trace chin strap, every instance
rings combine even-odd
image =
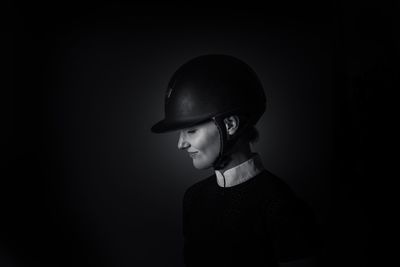
[[[226,114],[224,115],[216,116],[212,118],[219,131],[220,137],[220,148],[219,155],[213,164],[214,169],[217,170],[223,169],[227,165],[228,165],[231,160],[230,154],[231,154],[234,147],[238,141],[240,136],[246,129],[250,124],[248,121],[241,127],[239,127],[238,131],[232,136],[228,134],[225,125],[224,120],[227,116]]]

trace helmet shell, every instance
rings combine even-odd
[[[255,124],[264,112],[266,104],[266,97],[261,83],[254,71],[244,62],[231,56],[225,55],[203,55],[195,58],[182,65],[173,75],[168,85],[165,95],[165,118],[156,124],[151,128],[152,132],[160,133],[187,128],[214,118],[215,117],[228,116],[234,114],[241,114],[247,116],[253,125]]]

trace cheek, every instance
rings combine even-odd
[[[211,133],[213,134],[208,134],[207,137],[202,139],[202,142],[199,142],[199,146],[198,148],[202,153],[204,156],[215,158],[218,156],[220,148],[220,142],[218,133]]]
[[[216,157],[218,156],[220,149],[220,141],[218,137],[219,136],[215,136],[215,138],[213,138],[212,143],[210,145],[210,152],[209,150],[210,154],[211,154]]]

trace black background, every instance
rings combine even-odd
[[[177,150],[177,135],[173,133],[162,135],[150,134],[150,127],[163,117],[163,98],[165,87],[174,70],[187,60],[205,53],[223,53],[239,57],[252,66],[259,75],[265,87],[269,106],[259,124],[260,140],[253,148],[261,154],[265,166],[290,184],[315,210],[325,243],[321,266],[380,266],[386,257],[380,221],[383,216],[379,168],[378,139],[377,95],[392,90],[395,74],[394,59],[398,54],[397,6],[392,3],[325,2],[233,3],[199,2],[179,4],[148,2],[104,2],[82,3],[67,1],[52,3],[15,2],[10,2],[6,26],[4,58],[9,65],[2,91],[2,161],[0,266],[182,266],[181,201],[185,189],[212,172],[194,170],[187,155]]]

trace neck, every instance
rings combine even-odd
[[[240,146],[232,153],[230,155],[231,160],[230,161],[224,168],[220,169],[218,170],[223,173],[227,170],[236,166],[246,161],[252,157],[253,152],[252,152],[249,144],[244,144]]]

